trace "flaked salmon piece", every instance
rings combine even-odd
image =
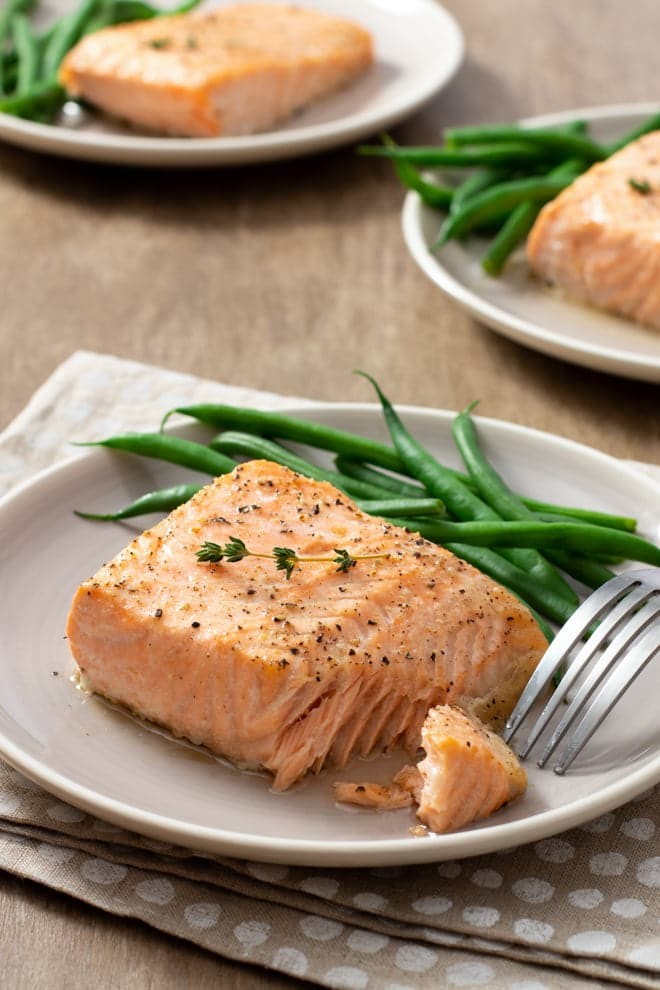
[[[527,256],[533,272],[577,299],[660,330],[660,130],[634,141],[606,160],[593,166],[542,209],[528,238]]]
[[[196,137],[241,135],[270,129],[296,112],[356,78],[373,64],[372,37],[355,23],[316,11],[288,5],[245,4],[222,8],[210,13],[164,17],[111,27],[85,36],[68,54],[60,67],[59,80],[71,95],[84,98],[110,114],[157,132]]]
[[[389,785],[339,783],[335,785],[336,800],[379,809],[397,809],[417,802],[417,816],[432,832],[441,833],[455,830],[486,817],[525,792],[527,781],[526,774],[514,754],[498,735],[491,731],[478,719],[454,706],[437,706],[430,710],[421,730],[421,743],[426,755],[416,767],[404,767]]]
[[[76,591],[66,631],[85,686],[154,722],[241,765],[266,768],[275,775],[275,788],[287,788],[310,770],[343,766],[353,757],[400,746],[414,754],[429,707],[472,697],[483,717],[499,721],[509,713],[547,644],[530,612],[505,589],[447,551],[385,521],[367,516],[332,485],[307,479],[268,461],[251,461],[215,481],[129,545]],[[360,560],[344,574],[329,562],[299,564],[288,581],[270,559],[247,557],[238,563],[200,564],[195,553],[206,540],[224,544],[233,536],[242,539],[251,550],[269,554],[275,546],[289,546],[302,556],[335,556],[335,548],[346,548],[351,555],[386,554],[386,559]]]

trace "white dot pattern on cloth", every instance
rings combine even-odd
[[[623,875],[629,860],[622,854],[614,852],[593,855],[589,862],[589,867],[590,871],[593,875],[607,877]]]
[[[564,840],[552,838],[543,840],[535,844],[534,848],[537,856],[543,861],[548,863],[561,864],[565,863],[574,858],[575,853],[575,849],[571,844]]]
[[[319,916],[313,915],[302,918],[299,924],[302,931],[305,936],[310,939],[323,942],[332,940],[338,937],[343,930],[344,926],[339,922]]]
[[[310,894],[326,899],[330,899],[337,895],[339,887],[339,882],[333,878],[325,877],[307,877],[300,884],[301,889]]]
[[[621,917],[634,919],[643,916],[647,910],[647,906],[640,900],[633,898],[625,898],[614,901],[611,906],[610,911],[614,914]]]
[[[256,879],[266,882],[278,883],[285,879],[289,872],[289,867],[275,864],[259,863],[247,863],[247,872]]]
[[[145,880],[137,884],[135,889],[136,894],[145,902],[164,906],[172,901],[175,896],[175,889],[172,883],[165,878],[152,878],[154,879]]]
[[[660,856],[652,857],[641,862],[637,868],[636,874],[638,881],[648,887],[655,888],[660,887]]]
[[[516,897],[528,903],[538,904],[547,902],[553,897],[555,890],[554,886],[546,881],[536,878],[531,877],[518,880],[512,885],[512,890]]]
[[[38,853],[44,859],[53,865],[59,865],[70,861],[76,854],[76,850],[64,847],[55,846],[47,843],[40,843],[37,848]]]
[[[395,965],[400,969],[406,972],[412,972],[419,973],[426,972],[432,968],[436,963],[438,959],[438,953],[435,951],[416,944],[408,943],[401,946],[397,951],[395,957]]]
[[[474,872],[471,878],[472,883],[480,887],[488,889],[497,889],[503,884],[503,878],[501,874],[494,870],[490,869],[481,869]]]
[[[468,987],[491,985],[495,977],[495,972],[489,964],[485,963],[468,961],[454,964],[447,967],[445,974],[447,986]]]
[[[631,962],[644,967],[655,970],[660,969],[660,942],[641,947],[634,950],[629,953],[628,958]]]
[[[250,920],[237,925],[234,929],[234,935],[244,948],[249,950],[263,944],[269,937],[271,928],[270,924],[256,920]]]
[[[628,837],[640,841],[647,842],[653,837],[656,831],[656,827],[653,821],[648,818],[632,818],[623,822],[619,830]]]
[[[93,858],[85,861],[82,866],[81,871],[84,878],[96,884],[107,885],[118,883],[126,877],[128,870],[126,866],[109,862],[99,858]]]
[[[451,909],[452,905],[452,901],[447,898],[438,896],[430,896],[413,901],[411,907],[418,913],[430,916],[442,914]]]
[[[376,954],[386,947],[390,941],[389,936],[382,934],[361,929],[357,929],[349,935],[347,942],[351,949],[358,952],[369,954]]]
[[[184,910],[184,916],[187,923],[190,927],[196,930],[206,930],[214,927],[218,922],[221,912],[221,908],[219,904],[211,902],[198,902],[187,906]]]
[[[499,921],[500,913],[497,909],[491,907],[481,906],[467,906],[463,912],[463,919],[469,924],[479,928],[489,928],[494,926]]]
[[[461,865],[457,862],[449,860],[450,861],[443,862],[437,865],[437,872],[439,876],[449,879],[455,879],[461,874],[462,870]]]
[[[67,804],[60,803],[48,807],[46,812],[49,818],[58,822],[65,824],[80,823],[87,817],[84,812]]]
[[[607,832],[611,827],[615,820],[615,815],[611,812],[603,815],[598,818],[587,823],[580,828],[587,833],[596,834],[601,834]]]
[[[567,941],[568,947],[573,951],[580,954],[599,955],[603,953],[610,952],[616,947],[616,939],[612,934],[607,932],[594,930],[581,932],[569,937]]]
[[[387,906],[388,902],[386,898],[379,894],[371,892],[361,892],[353,896],[353,904],[358,908],[365,911],[376,912],[381,911]]]
[[[9,794],[0,794],[0,815],[5,815],[7,816],[12,815],[18,811],[22,803],[21,799],[17,796]]]
[[[309,965],[308,960],[303,952],[293,947],[281,947],[274,955],[272,961],[272,965],[274,969],[286,972],[294,976],[300,977],[304,976],[307,971]]]
[[[527,942],[534,944],[544,944],[550,941],[554,933],[554,928],[549,924],[534,919],[520,918],[514,924],[514,931],[517,936]]]
[[[597,907],[602,903],[604,896],[600,890],[593,888],[584,888],[572,891],[568,895],[568,899],[572,906],[582,909],[588,910]]]
[[[368,973],[355,967],[343,966],[330,968],[325,974],[325,978],[329,981],[331,986],[344,990],[363,990],[367,987],[369,980]]]

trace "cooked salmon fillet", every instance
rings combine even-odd
[[[396,775],[392,784],[388,786],[369,784],[335,784],[335,795],[338,800],[375,808],[399,808],[417,802],[417,817],[433,832],[442,833],[455,830],[488,816],[523,793],[527,783],[526,774],[515,755],[503,741],[475,717],[454,706],[437,706],[430,710],[421,730],[421,743],[426,757],[415,767],[406,767]]]
[[[287,788],[309,771],[328,765],[343,767],[351,757],[400,746],[414,754],[429,707],[472,697],[481,716],[499,723],[509,713],[547,644],[531,613],[505,589],[447,551],[385,521],[366,515],[332,485],[308,479],[268,461],[251,461],[214,481],[163,521],[141,535],[78,589],[69,614],[67,635],[85,687],[242,766],[268,768],[274,775],[276,788]],[[352,556],[386,554],[386,558],[361,560],[344,573],[331,562],[299,563],[288,581],[269,558],[248,557],[236,563],[201,564],[195,554],[204,541],[224,544],[232,537],[241,538],[250,550],[270,554],[275,546],[291,547],[302,556],[335,557],[335,548],[348,550]]]
[[[527,255],[533,271],[546,281],[560,287],[570,296],[660,330],[660,131],[655,131],[631,143],[606,160],[593,166],[542,209],[528,238]]]
[[[286,5],[247,4],[222,8],[210,13],[164,17],[107,28],[84,37],[66,56],[59,71],[60,81],[71,95],[84,98],[108,113],[154,131],[183,136],[205,137],[247,134],[272,128],[299,110],[360,75],[373,63],[372,36],[354,23],[312,10]]]

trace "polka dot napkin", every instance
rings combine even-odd
[[[0,868],[57,889],[117,915],[133,917],[227,957],[247,961],[328,987],[400,990],[442,987],[488,987],[528,990],[562,987],[660,987],[658,789],[578,829],[528,846],[485,857],[413,867],[340,870],[300,868],[237,861],[193,853],[127,832],[60,802],[14,770],[0,763]],[[108,357],[80,352],[59,368],[0,439],[0,492],[71,452],[66,442],[73,428],[104,433],[153,428],[155,408],[211,399],[275,408],[286,401],[281,397],[226,387]]]

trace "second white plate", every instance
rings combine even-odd
[[[450,835],[415,838],[409,833],[415,817],[410,810],[378,813],[335,806],[330,783],[337,777],[355,780],[390,776],[396,759],[352,763],[342,774],[324,773],[283,794],[271,793],[268,776],[245,773],[152,730],[77,690],[70,679],[74,667],[63,633],[67,611],[77,584],[120,550],[148,519],[132,524],[101,524],[80,520],[71,513],[73,508],[104,511],[124,504],[146,491],[186,480],[186,472],[172,466],[97,449],[47,472],[0,502],[0,571],[8,577],[0,597],[0,755],[58,797],[115,824],[171,843],[231,856],[303,865],[363,866],[425,862],[475,855],[534,841],[582,823],[630,799],[660,779],[660,734],[655,703],[660,687],[660,667],[650,665],[590,743],[573,770],[563,779],[529,764],[529,788],[524,798],[481,823]],[[639,516],[640,530],[656,541],[660,538],[659,491],[650,481],[596,450],[510,424],[479,419],[487,453],[516,490],[538,498]],[[292,412],[337,427],[385,439],[381,413],[373,406],[329,405]],[[403,408],[404,417],[419,439],[447,463],[458,464],[451,435],[451,413]]]
[[[416,262],[438,287],[478,319],[510,339],[555,357],[598,370],[652,382],[660,382],[660,332],[567,299],[532,277],[522,251],[513,257],[502,276],[493,279],[483,272],[479,263],[488,242],[476,237],[448,244],[438,253],[431,253],[430,246],[436,239],[442,215],[425,206],[416,194],[409,192],[404,204],[402,221],[405,241]],[[589,121],[591,134],[598,140],[613,141],[658,110],[658,103],[583,109],[525,120],[523,124],[531,126],[554,126],[576,119]]]

